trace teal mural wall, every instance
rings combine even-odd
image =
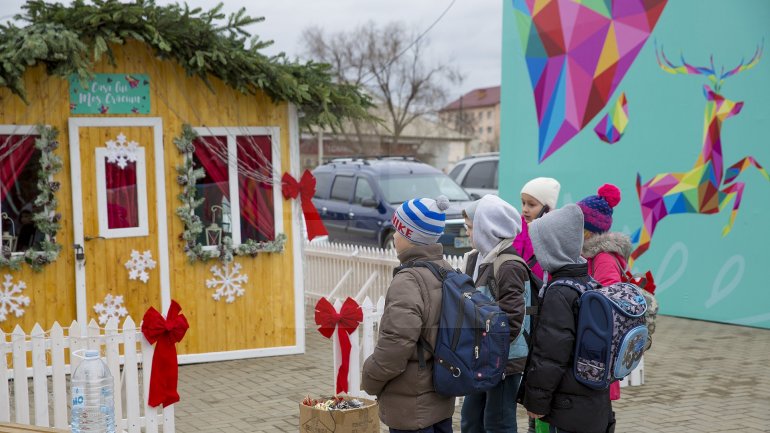
[[[758,46],[770,44],[770,3],[766,0],[669,0],[651,35],[604,108],[581,131],[539,164],[538,125],[533,93],[512,0],[505,0],[503,24],[500,196],[518,204],[520,187],[533,176],[553,176],[563,184],[559,205],[571,203],[595,192],[604,182],[619,185],[624,197],[615,210],[613,230],[631,234],[642,225],[642,215],[635,185],[638,172],[644,183],[659,173],[691,171],[702,149],[706,100],[702,86],[710,83],[705,76],[669,74],[657,65],[655,45],[662,46],[672,63],[681,64],[680,53],[690,65],[708,66],[711,55],[717,70],[728,70],[751,58]],[[749,167],[735,180],[746,184],[733,230],[723,238],[723,229],[730,219],[733,199],[716,214],[685,213],[667,216],[658,223],[648,251],[634,263],[634,272],[653,271],[658,286],[657,293],[663,314],[770,328],[770,290],[767,273],[770,256],[770,183],[755,167]],[[722,123],[721,137],[725,169],[748,155],[770,169],[770,55],[766,52],[754,67],[727,78],[718,93],[730,100],[745,102],[741,112]],[[599,139],[593,129],[623,91],[627,96],[629,123],[621,140],[611,145]],[[723,179],[720,190],[731,185]]]

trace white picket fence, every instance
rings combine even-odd
[[[170,433],[175,431],[174,406],[163,409],[148,407],[147,402],[154,349],[147,341],[132,319],[128,316],[119,330],[117,320],[112,318],[103,331],[93,319],[83,333],[79,324],[75,321],[65,330],[56,322],[48,333],[37,323],[28,336],[18,325],[10,335],[0,331],[0,374],[7,378],[6,386],[0,386],[0,422],[12,422],[47,427],[68,428],[69,402],[71,397],[67,377],[81,361],[73,352],[84,349],[99,349],[105,358],[114,379],[115,415],[118,431],[133,433],[155,433],[159,431]],[[69,354],[70,364],[65,364],[65,353]],[[30,401],[30,377],[32,381],[32,400]],[[31,368],[28,363],[30,352],[32,360]],[[13,367],[9,369],[9,356]]]
[[[352,298],[361,303],[366,296],[375,299],[384,297],[391,280],[393,270],[399,263],[395,250],[359,246],[319,241],[304,244],[304,284],[306,297],[310,300],[325,297],[330,300]],[[463,269],[463,256],[444,256],[445,260],[454,268]]]

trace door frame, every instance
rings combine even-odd
[[[160,288],[161,308],[163,312],[167,311],[170,305],[170,290],[167,222],[163,132],[162,119],[157,117],[74,117],[68,119],[69,131],[70,163],[72,186],[73,220],[74,244],[84,246],[84,224],[83,215],[81,159],[79,129],[83,127],[149,127],[153,128],[156,194],[155,198],[158,235],[158,260],[160,279]],[[86,276],[84,264],[75,259],[76,300],[77,320],[83,328],[87,325]]]

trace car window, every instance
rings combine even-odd
[[[316,179],[316,191],[313,198],[327,199],[329,194],[329,189],[331,182],[332,177],[331,173],[319,173],[314,175]]]
[[[493,188],[493,176],[496,163],[495,161],[482,161],[484,162],[479,162],[471,166],[463,181],[462,186],[466,188]]]
[[[499,161],[496,161],[494,165],[493,183],[493,187],[494,189],[498,189],[499,187],[498,182],[499,184]]]
[[[395,177],[380,178],[379,186],[387,202],[393,204],[398,204],[411,199],[416,198],[425,197],[434,199],[441,195],[445,196],[451,201],[467,201],[471,199],[466,192],[455,182],[450,178],[443,174],[429,174],[427,175],[406,175]]]
[[[368,180],[363,178],[359,177],[356,182],[356,186],[354,199],[354,203],[358,204],[360,205],[364,199],[374,199],[376,198],[372,188]]]
[[[354,179],[352,176],[336,176],[333,185],[331,195],[331,200],[336,200],[348,202],[351,196],[353,191]]]
[[[449,174],[449,177],[456,181],[465,166],[465,164],[457,164],[452,170]]]

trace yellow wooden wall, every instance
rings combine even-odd
[[[189,77],[175,62],[157,60],[150,48],[140,42],[131,42],[124,46],[114,46],[117,67],[110,66],[106,60],[97,65],[94,73],[144,73],[150,76],[151,113],[143,116],[162,118],[164,145],[171,297],[179,302],[190,324],[190,330],[178,347],[180,353],[201,353],[295,345],[295,311],[291,223],[291,202],[283,201],[283,230],[290,237],[283,252],[235,258],[243,267],[241,272],[248,275],[246,294],[230,304],[212,299],[213,290],[205,287],[205,280],[212,277],[209,269],[219,261],[189,264],[179,237],[185,227],[175,213],[182,188],[177,184],[175,167],[183,161],[172,140],[181,134],[182,125],[217,127],[229,126],[280,127],[281,169],[287,172],[290,166],[288,108],[286,103],[274,103],[264,94],[254,96],[242,95],[211,76],[213,92],[197,77]],[[56,177],[62,184],[57,196],[63,218],[58,240],[64,247],[59,259],[37,274],[26,266],[20,271],[0,270],[26,282],[31,303],[21,318],[10,317],[0,324],[0,329],[9,333],[17,323],[28,332],[37,321],[47,330],[55,320],[66,325],[76,317],[70,166],[67,122],[70,117],[69,108],[68,84],[65,79],[47,76],[42,67],[37,67],[25,75],[29,106],[5,89],[0,89],[0,124],[48,124],[60,130],[58,155],[63,159],[64,168]],[[128,311],[138,322],[144,312]],[[88,305],[89,318],[95,317],[92,305]],[[157,267],[151,274],[151,278],[160,278]],[[154,203],[149,203],[149,213],[155,214]],[[140,115],[113,115],[117,117],[136,117]]]

